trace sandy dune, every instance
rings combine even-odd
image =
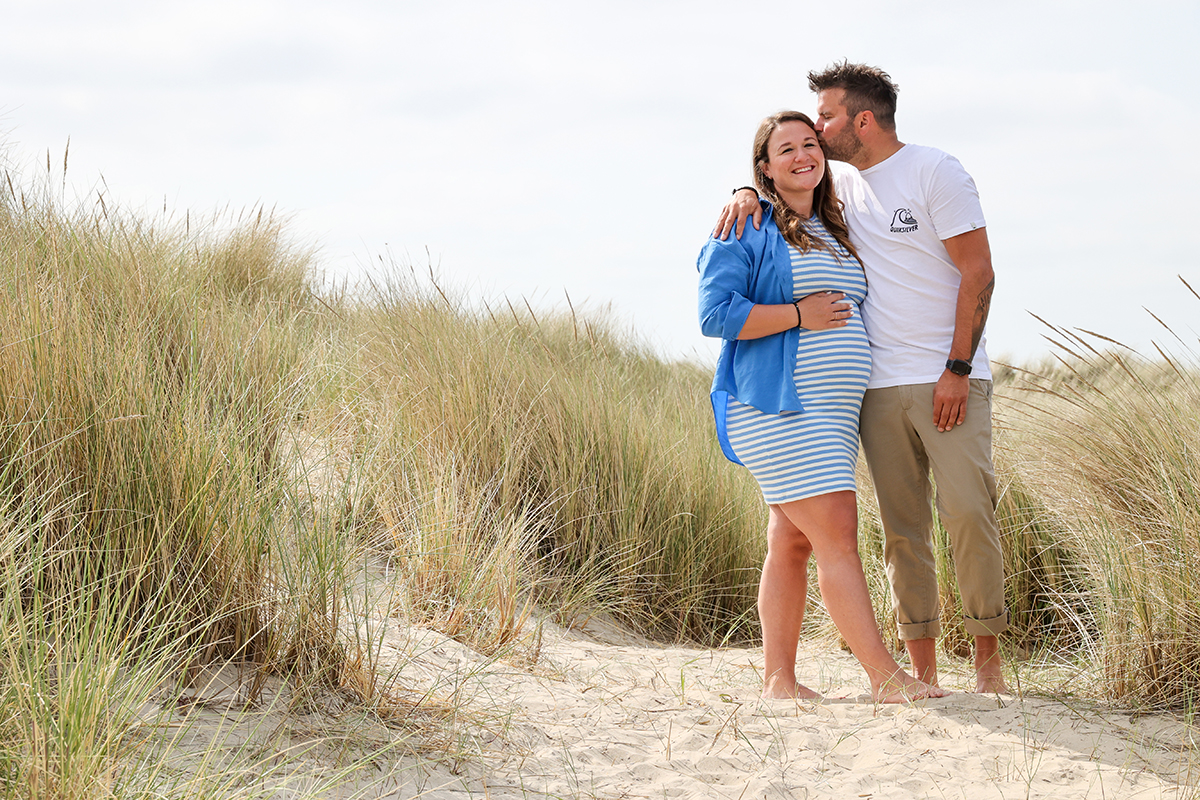
[[[809,644],[801,654],[802,678],[828,695],[822,703],[758,700],[760,650],[705,650],[654,646],[594,623],[582,633],[547,626],[539,662],[532,672],[501,662],[487,662],[454,641],[420,630],[395,635],[397,652],[408,651],[407,679],[433,686],[443,695],[453,687],[458,698],[496,722],[472,731],[486,759],[462,764],[455,775],[447,765],[396,764],[394,775],[378,775],[369,796],[404,798],[767,798],[1145,798],[1193,796],[1198,766],[1193,729],[1178,717],[1122,713],[1088,702],[960,694],[907,706],[875,706],[867,699],[865,676],[846,653]],[[944,684],[961,689],[968,678],[951,667]]]

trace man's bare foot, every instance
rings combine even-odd
[[[982,693],[1008,694],[1008,690],[1006,684],[1002,675],[991,675],[977,674],[977,682],[974,692]]]
[[[762,694],[762,699],[822,699],[822,695],[793,679],[789,682],[778,678],[772,678],[764,687]]]
[[[938,686],[928,684],[918,680],[904,671],[895,677],[884,682],[878,686],[872,686],[872,698],[875,703],[888,704],[905,703],[923,699],[944,697],[952,693]]]

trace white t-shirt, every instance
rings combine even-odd
[[[873,369],[868,388],[936,382],[943,373],[954,335],[956,306],[961,277],[941,241],[986,226],[974,181],[955,158],[935,148],[906,144],[888,159],[862,172],[843,162],[830,162],[838,196],[843,201],[850,236],[863,262],[868,281],[868,295],[861,309],[870,341]],[[972,378],[992,378],[983,337],[972,360]]]

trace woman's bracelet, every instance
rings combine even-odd
[[[801,301],[797,300],[792,303],[796,311],[797,317],[797,328],[802,326],[801,314],[798,303]]]

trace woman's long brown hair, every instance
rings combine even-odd
[[[768,146],[771,135],[784,122],[798,121],[816,130],[813,122],[807,115],[796,111],[782,111],[763,120],[755,137],[753,155],[753,171],[755,183],[760,195],[772,204],[776,223],[786,241],[805,253],[814,248],[830,250],[827,244],[807,230],[804,218],[784,202],[777,192],[773,180],[764,174],[763,165],[769,162]],[[861,264],[861,259],[850,240],[842,209],[842,204],[836,195],[828,165],[828,152],[821,142],[822,151],[826,157],[825,171],[814,192],[813,211],[836,241]]]

